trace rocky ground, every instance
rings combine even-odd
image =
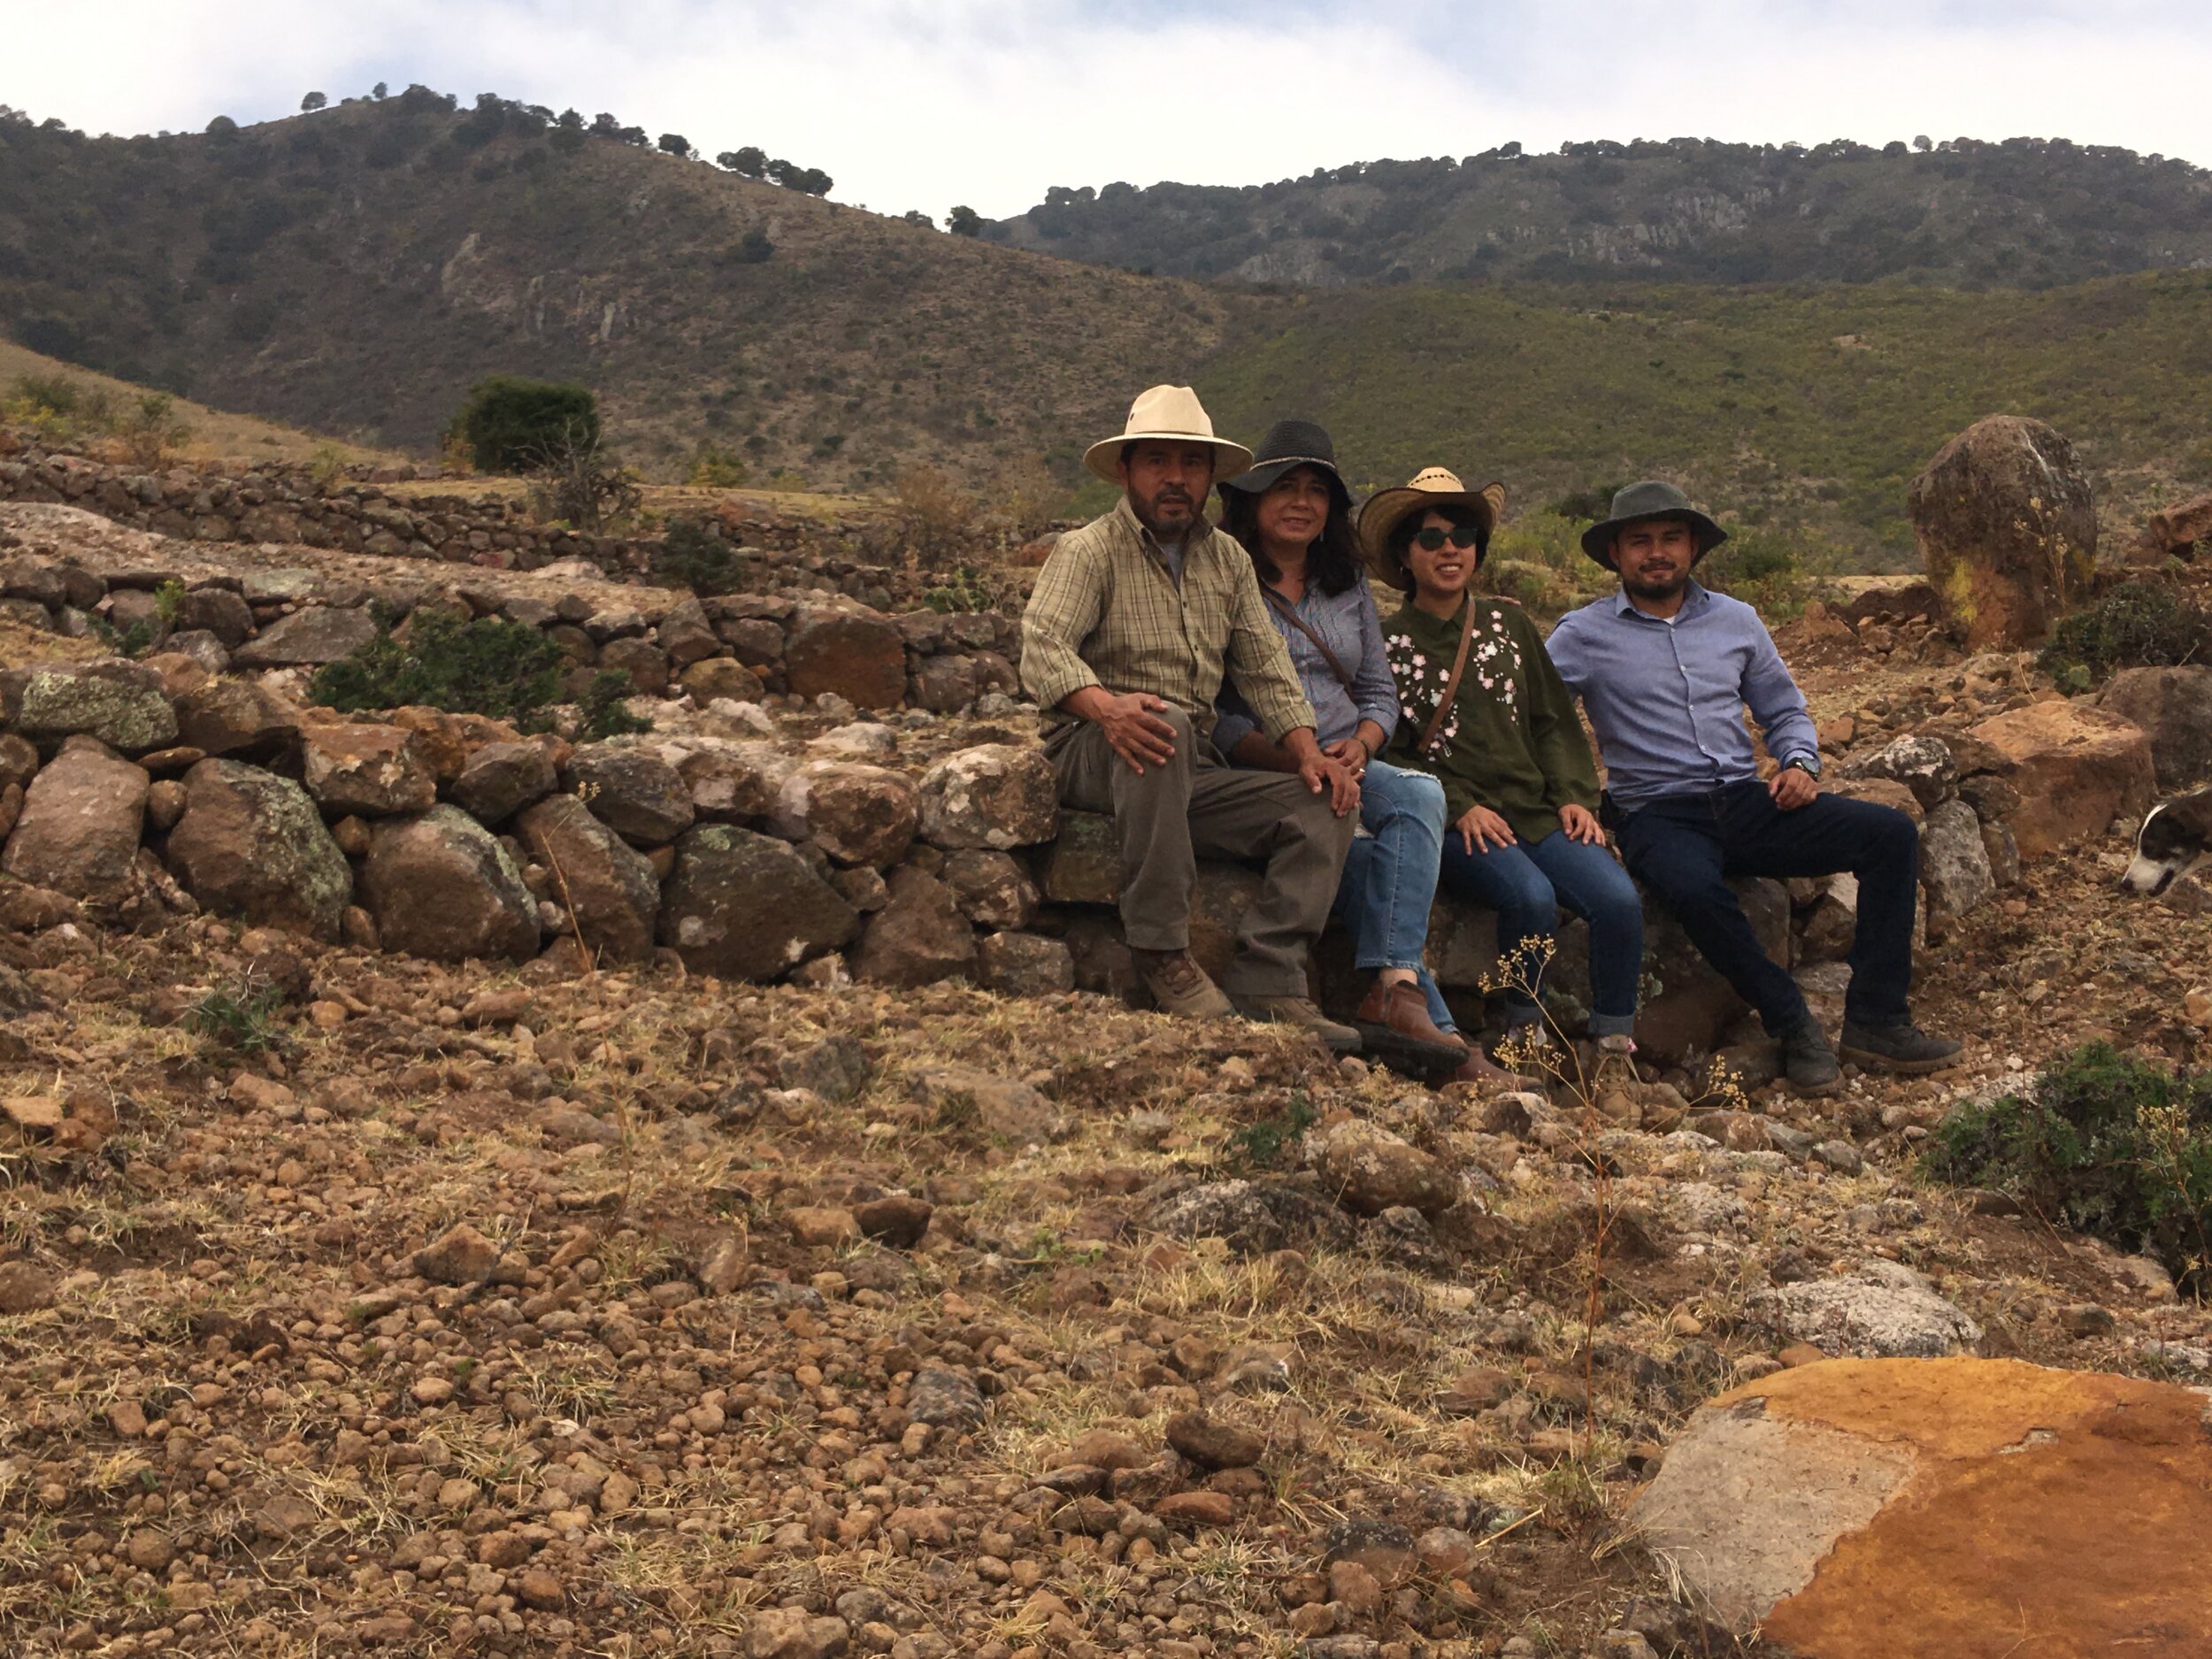
[[[1977,1353],[2162,1376],[2212,1363],[2206,1317],[2152,1266],[1916,1175],[1916,1143],[1960,1093],[1995,1087],[2092,1035],[2202,1065],[2212,926],[2117,894],[2118,837],[2031,864],[2018,887],[1937,934],[1923,960],[1923,1015],[1970,1043],[1961,1073],[1909,1084],[1855,1077],[1831,1101],[1799,1103],[1770,1086],[1709,1095],[1684,1120],[1652,1079],[1495,1100],[1429,1091],[1249,1026],[1191,1027],[1082,994],[1015,1001],[966,988],[762,988],[688,977],[670,956],[635,972],[581,972],[557,954],[516,971],[457,970],[194,918],[131,933],[0,930],[0,1610],[7,1652],[892,1655],[1318,1655],[1324,1659],[1734,1650],[1680,1607],[1623,1516],[1674,1428],[1716,1389],[1825,1352]],[[1902,639],[1884,656],[1801,641],[1817,713],[1881,732],[1983,696],[1945,651]],[[252,986],[282,996],[265,1016],[221,999]]]

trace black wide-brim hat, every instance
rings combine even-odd
[[[1249,495],[1263,494],[1281,477],[1300,465],[1310,466],[1322,475],[1348,505],[1351,494],[1335,463],[1333,442],[1327,431],[1314,422],[1294,419],[1277,421],[1268,431],[1256,451],[1253,465],[1237,476],[1220,480],[1219,488]]]
[[[1585,555],[1608,570],[1618,570],[1610,552],[1615,536],[1630,523],[1655,518],[1675,519],[1689,524],[1695,532],[1697,545],[1694,564],[1728,539],[1727,534],[1713,518],[1694,507],[1681,489],[1663,481],[1648,480],[1630,485],[1615,494],[1608,518],[1586,528],[1580,540]]]

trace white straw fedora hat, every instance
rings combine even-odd
[[[1085,464],[1091,472],[1107,481],[1119,483],[1116,468],[1124,445],[1148,440],[1203,443],[1217,450],[1216,477],[1237,476],[1250,467],[1254,459],[1251,449],[1215,435],[1211,420],[1191,388],[1159,384],[1146,390],[1133,403],[1123,434],[1094,443],[1085,452]]]

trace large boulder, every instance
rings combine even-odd
[[[586,803],[591,811],[626,840],[643,847],[666,844],[692,826],[696,816],[689,791],[677,769],[656,753],[641,749],[596,744],[576,749],[561,770],[564,785]]]
[[[947,856],[940,874],[966,916],[974,922],[998,928],[1025,928],[1035,918],[1040,896],[1023,866],[1010,854],[984,849],[964,849]]]
[[[234,650],[234,662],[238,667],[253,669],[289,666],[319,666],[341,660],[376,640],[377,625],[366,608],[343,608],[317,605],[306,607],[276,621]]]
[[[2212,494],[2207,494],[2153,513],[2147,519],[2135,555],[2135,563],[2157,564],[2172,556],[2193,560],[2201,544],[2212,541]]]
[[[860,916],[795,850],[782,841],[722,824],[695,826],[677,842],[675,864],[663,892],[656,933],[660,943],[674,948],[694,972],[749,980],[772,980],[802,962],[849,943],[860,930]]]
[[[894,871],[888,879],[889,900],[872,918],[852,963],[856,978],[911,988],[953,977],[972,977],[978,950],[974,933],[951,890],[941,879],[910,864]]]
[[[418,818],[385,819],[375,826],[361,872],[361,899],[375,918],[383,947],[435,960],[456,961],[472,958],[524,958],[536,954],[540,938],[538,910],[516,865],[500,842],[475,819],[451,805],[439,805]]]
[[[326,817],[382,817],[426,811],[436,800],[436,782],[412,734],[396,726],[363,723],[311,726],[303,730],[302,746],[303,782]]]
[[[157,672],[140,664],[117,660],[79,665],[42,667],[9,673],[0,698],[11,724],[19,733],[42,748],[55,746],[71,736],[85,735],[124,754],[140,754],[173,745],[179,735],[177,718]]]
[[[1121,890],[1121,860],[1115,823],[1110,816],[1071,810],[1064,814],[1045,863],[1042,877],[1043,895],[1052,902],[1118,905]]]
[[[524,810],[515,823],[516,834],[535,861],[553,873],[552,896],[558,899],[573,918],[588,949],[615,963],[641,961],[651,957],[660,892],[652,867],[644,855],[633,849],[572,795],[560,795],[540,802]]]
[[[690,795],[698,821],[734,822],[764,818],[774,810],[784,781],[800,763],[783,756],[772,743],[718,739],[686,739],[686,747],[671,757]]]
[[[803,615],[787,641],[784,654],[786,685],[791,694],[810,698],[830,693],[867,710],[899,707],[906,694],[906,661],[903,640],[895,622],[873,611],[812,611]]]
[[[2089,595],[2095,569],[2097,524],[2090,485],[2068,440],[2042,421],[1997,415],[1978,422],[1947,443],[1910,486],[1909,507],[1919,549],[1946,617],[1973,649],[2026,645],[2044,639],[2057,617]]]
[[[299,713],[254,679],[219,679],[185,695],[176,704],[179,740],[209,757],[253,760],[267,760],[289,746],[300,734]]]
[[[2002,1659],[2032,1651],[2072,1659],[2135,1652],[2179,1655],[2212,1652],[2212,1600],[2203,1593],[2201,1544],[2212,1545],[2212,1441],[2204,1434],[2202,1396],[2179,1386],[2101,1373],[2048,1370],[2010,1360],[1833,1361],[1789,1369],[1718,1396],[1692,1417],[1632,1513],[1639,1534],[1718,1619],[1807,1659]]]
[[[1993,897],[1998,886],[1982,833],[1982,826],[1973,809],[1962,801],[1953,799],[1932,807],[1926,815],[1920,836],[1920,877],[1932,908],[1952,917],[1963,917]]]
[[[186,807],[166,842],[167,865],[179,882],[208,910],[248,923],[334,940],[353,891],[351,869],[310,796],[299,784],[240,761],[213,757],[196,764],[185,777]]]
[[[1432,1217],[1451,1206],[1458,1198],[1458,1184],[1451,1171],[1432,1156],[1371,1121],[1347,1117],[1317,1132],[1312,1141],[1313,1162],[1325,1188],[1347,1209],[1362,1216],[1374,1216],[1402,1205]]]
[[[948,849],[978,848],[1001,850],[1051,841],[1060,826],[1056,776],[1049,760],[1038,749],[995,743],[959,751],[932,766],[921,780],[921,833],[928,843]]]
[[[24,796],[24,804],[0,861],[0,872],[34,886],[86,899],[118,896],[129,887],[142,827],[150,780],[144,771],[88,736],[65,741],[58,756],[37,772]]]
[[[841,864],[885,869],[899,861],[911,843],[918,821],[915,786],[903,773],[882,767],[850,762],[813,761],[798,767],[785,777],[771,822],[775,833],[793,841],[810,840]]]
[[[527,740],[488,743],[469,755],[449,788],[451,801],[486,825],[495,828],[517,812],[552,794],[557,783],[557,770],[551,755],[543,744]]]
[[[2156,796],[2155,772],[2149,741],[2142,728],[2112,712],[2061,700],[2030,704],[1993,717],[1973,727],[1970,734],[1988,743],[2017,765],[2008,780],[2022,799],[2009,820],[2022,859],[2033,860],[2071,842],[2102,834],[2117,816],[2144,812]]]
[[[2127,669],[2115,675],[2099,699],[2098,707],[2140,726],[2148,737],[2157,787],[2163,792],[2177,793],[2212,778],[2212,665],[2195,664]]]
[[[1784,1339],[1811,1343],[1824,1349],[1863,1357],[1943,1357],[1979,1342],[1984,1333],[1963,1311],[1937,1294],[1919,1273],[1897,1263],[1870,1256],[1854,1274],[1804,1279],[1753,1293],[1746,1306],[1750,1317]]]

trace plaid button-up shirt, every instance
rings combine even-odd
[[[1054,710],[1065,697],[1094,684],[1118,695],[1151,693],[1188,713],[1199,732],[1210,733],[1225,671],[1271,741],[1316,721],[1288,650],[1269,616],[1248,555],[1233,538],[1200,523],[1186,543],[1179,586],[1155,542],[1125,499],[1112,511],[1061,539],[1037,579],[1024,619],[1021,671],[1024,687],[1042,709]]]

